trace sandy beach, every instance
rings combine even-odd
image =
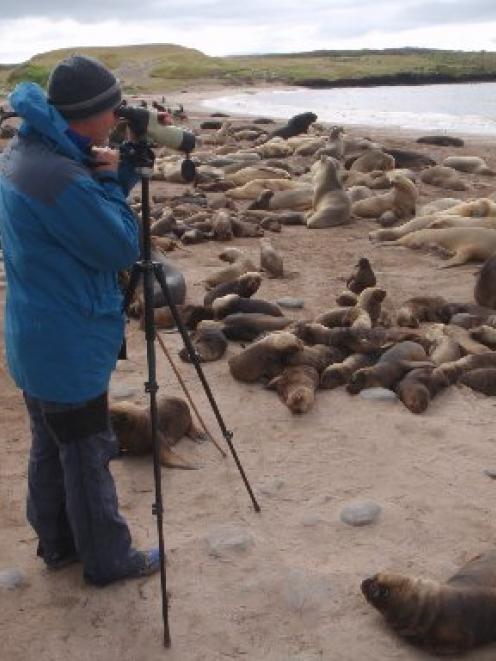
[[[36,556],[36,538],[25,517],[29,432],[22,400],[3,367],[0,371],[0,569],[19,568],[26,584],[10,592],[0,587],[0,658],[5,661],[159,661],[223,661],[413,661],[437,658],[400,640],[366,602],[359,588],[363,579],[385,569],[444,581],[473,556],[495,546],[495,483],[483,471],[496,469],[495,400],[456,385],[439,395],[424,414],[415,416],[398,401],[376,401],[349,395],[343,388],[318,391],[314,408],[304,416],[293,416],[277,397],[259,384],[243,384],[231,378],[225,357],[203,368],[262,510],[256,514],[231,456],[224,460],[213,445],[181,441],[176,451],[200,469],[195,471],[163,469],[166,550],[172,648],[163,650],[159,576],[98,588],[84,584],[80,564],[50,574]],[[475,264],[439,271],[440,257],[431,253],[373,246],[366,236],[378,223],[357,219],[346,226],[313,232],[302,226],[284,226],[281,233],[269,235],[284,259],[286,278],[264,279],[257,296],[273,302],[282,296],[302,297],[305,308],[286,312],[293,319],[309,319],[332,306],[358,258],[368,257],[394,308],[410,296],[442,296],[450,301],[473,301]],[[136,548],[156,546],[152,460],[145,458],[121,458],[112,463],[122,512],[131,528]],[[143,384],[146,379],[145,337],[134,319],[127,330],[129,360],[120,362],[112,378],[111,396],[146,403]],[[203,279],[219,265],[217,255],[226,245],[211,241],[173,252],[171,257],[186,277],[190,302],[201,302],[204,294]],[[416,144],[417,133],[353,127],[353,135],[366,135],[388,147],[411,149],[440,161],[455,149]],[[495,192],[495,178],[466,174],[469,191],[444,191],[421,183],[419,205],[441,197],[485,197]],[[223,88],[192,91],[170,96],[168,102],[183,104],[194,127],[208,115],[200,100],[237,91]],[[372,526],[352,527],[339,520],[345,506],[369,500],[381,506],[380,516]],[[202,414],[219,442],[225,445],[193,367],[176,360]],[[496,139],[468,138],[456,154],[482,156],[496,170]],[[160,393],[182,396],[177,382],[157,344]],[[236,239],[227,245],[242,248],[258,264],[259,248],[257,239]],[[467,654],[468,661],[492,661],[496,655],[495,645]],[[178,333],[160,333],[174,358],[183,344]],[[153,180],[152,194],[171,194],[170,184]],[[229,344],[227,358],[241,350],[234,342]]]

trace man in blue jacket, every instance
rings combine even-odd
[[[114,110],[121,100],[121,89],[113,74],[95,59],[76,55],[60,62],[54,69],[48,82],[48,97],[36,83],[20,83],[10,96],[10,104],[23,120],[18,133],[0,158],[0,223],[7,281],[5,324],[5,338],[8,367],[18,387],[22,389],[31,423],[32,439],[28,476],[28,518],[39,538],[38,554],[51,569],[81,560],[86,581],[100,585],[123,578],[144,576],[159,570],[158,548],[142,552],[133,550],[128,526],[118,512],[117,494],[108,463],[118,452],[117,441],[110,427],[107,402],[108,385],[123,339],[125,320],[121,310],[122,296],[117,283],[117,272],[131,265],[139,256],[138,227],[125,198],[138,178],[131,165],[118,162],[119,153],[106,147],[109,132],[115,125]]]

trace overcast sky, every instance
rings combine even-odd
[[[196,48],[210,55],[218,55],[302,51],[320,49],[349,49],[410,46],[468,50],[496,50],[496,0],[248,0],[140,0],[81,0],[73,4],[66,0],[2,0],[0,11],[0,63],[22,62],[35,54],[58,48],[97,45],[117,45],[147,43],[173,43]]]

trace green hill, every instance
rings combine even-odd
[[[97,57],[115,72],[128,93],[162,92],[201,84],[222,85],[249,85],[263,82],[315,86],[327,86],[357,84],[382,84],[462,81],[467,80],[496,80],[496,53],[449,51],[413,48],[348,51],[318,51],[298,53],[227,57],[210,57],[197,50],[169,44],[153,44],[115,47],[95,47],[63,49],[36,55],[27,62],[14,66],[0,65],[0,86],[9,89],[22,80],[34,80],[44,86],[50,70],[56,62],[75,51]]]

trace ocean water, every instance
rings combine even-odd
[[[388,86],[315,90],[303,88],[294,88],[257,91],[248,89],[238,94],[207,99],[202,102],[205,109],[221,111],[228,113],[279,118],[288,118],[298,113],[312,111],[316,113],[320,121],[346,125],[363,125],[455,134],[496,135],[496,83],[466,83],[413,86]]]

